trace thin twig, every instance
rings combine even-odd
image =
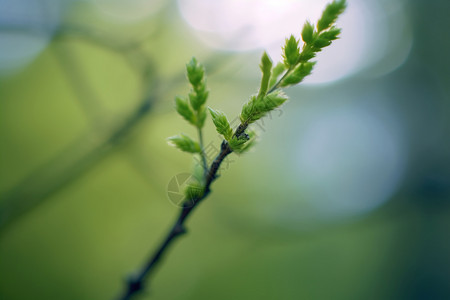
[[[271,93],[278,89],[280,84],[281,84],[281,83],[289,74],[293,69],[291,66],[284,74],[276,83],[266,94],[266,95]]]
[[[204,191],[201,197],[196,199],[188,199],[184,202],[179,216],[163,241],[144,266],[136,276],[129,279],[127,283],[127,288],[124,294],[118,300],[129,300],[137,293],[144,289],[144,283],[146,279],[155,268],[155,267],[161,260],[168,248],[177,237],[182,235],[187,232],[184,223],[186,219],[197,205],[209,195],[212,182],[217,178],[217,173],[223,160],[231,153],[233,152],[227,141],[224,140],[221,145],[221,151],[212,163],[209,169],[207,169],[206,159],[203,150],[203,138],[201,128],[198,131],[200,146],[202,150],[201,156],[203,167],[205,171],[205,182]],[[240,137],[249,126],[248,122],[242,122],[237,128],[232,136]],[[264,94],[266,95],[278,89],[283,80],[293,69],[289,68],[279,81],[267,92]]]
[[[124,294],[118,299],[123,300],[129,300],[144,288],[144,283],[145,281],[159,263],[169,247],[176,238],[187,232],[184,223],[187,218],[198,204],[209,195],[212,182],[217,178],[217,173],[223,161],[232,151],[227,142],[223,141],[221,145],[221,151],[212,163],[206,175],[205,182],[205,187],[203,195],[199,198],[195,199],[188,199],[184,202],[179,215],[166,237],[157,249],[151,256],[149,260],[135,277],[130,278],[127,283],[127,288]]]
[[[199,146],[200,144],[201,151],[200,156],[201,156],[203,171],[204,169],[204,176],[206,177],[208,170],[207,164],[205,151],[204,150],[204,146],[202,130],[201,128],[198,128]]]
[[[168,248],[177,237],[182,235],[187,232],[184,223],[186,219],[197,205],[209,195],[212,182],[217,178],[217,173],[223,160],[231,153],[233,152],[228,143],[224,140],[221,145],[221,150],[219,154],[212,163],[208,170],[206,166],[206,159],[203,152],[201,154],[202,162],[205,172],[205,182],[204,191],[201,197],[196,199],[188,199],[184,202],[179,216],[163,241],[144,266],[136,276],[129,279],[127,283],[127,288],[124,294],[118,300],[130,300],[133,296],[144,288],[144,283],[146,279],[155,268],[156,265],[158,264]],[[238,137],[245,132],[249,124],[246,122],[242,122],[237,128],[234,134],[234,136]],[[282,80],[284,79],[291,70],[290,68],[284,75],[272,88],[267,94],[277,89]],[[203,140],[200,128],[198,131],[200,146],[203,151]]]

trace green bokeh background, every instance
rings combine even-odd
[[[448,1],[402,1],[409,17],[414,38],[413,48],[405,63],[393,72],[377,78],[370,77],[370,69],[333,83],[292,88],[288,93],[292,99],[283,110],[283,115],[268,122],[255,151],[242,157],[234,156],[213,187],[213,192],[188,221],[188,234],[176,242],[140,299],[450,299],[450,254],[450,104],[450,62]],[[183,66],[194,55],[206,65],[211,93],[210,105],[232,116],[238,114],[240,106],[258,85],[260,52],[228,52],[213,50],[200,43],[180,16],[175,3],[168,2],[158,14],[134,24],[112,23],[99,17],[88,2],[74,2],[66,7],[61,25],[53,32],[51,41],[33,61],[20,70],[1,74],[0,82],[0,299],[113,299],[123,290],[125,277],[139,268],[170,227],[179,210],[167,199],[167,184],[174,175],[191,171],[191,157],[167,146],[165,138],[181,131],[196,135],[173,110],[173,96],[188,92]],[[338,218],[314,217],[314,211],[306,209],[294,221],[291,213],[297,201],[308,203],[298,184],[291,160],[296,154],[295,141],[302,140],[297,112],[360,103],[385,103],[402,127],[402,138],[405,149],[405,172],[393,195],[382,205],[365,213]],[[205,140],[221,144],[209,122]]]

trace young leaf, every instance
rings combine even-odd
[[[280,106],[285,102],[288,100],[287,96],[280,91],[275,91],[263,98],[260,102],[258,106],[260,110],[263,114],[264,115],[269,112]]]
[[[334,0],[333,2],[327,5],[319,21],[318,20],[317,28],[319,32],[320,32],[330,27],[336,20],[341,13],[345,10],[346,6],[347,5],[345,0]]]
[[[183,134],[171,137],[168,138],[169,144],[185,152],[192,153],[200,153],[201,151],[199,144],[187,136]]]
[[[249,137],[247,135],[243,135],[245,136],[237,138],[239,137],[234,136],[230,139],[229,144],[230,148],[234,151],[238,153],[239,153],[242,148],[243,148],[245,143],[248,141]]]
[[[186,63],[187,76],[190,83],[195,87],[199,85],[202,81],[204,79],[204,75],[205,71],[203,66],[197,62],[196,58],[194,56],[187,65]]]
[[[203,104],[205,104],[206,101],[209,93],[204,85],[200,85],[202,86],[196,91],[189,94],[189,100],[192,107],[195,111],[199,111]]]
[[[308,44],[312,42],[313,41],[314,27],[308,20],[304,25],[303,28],[302,33],[301,35],[304,42]]]
[[[258,97],[263,97],[267,92],[269,84],[269,81],[271,76],[272,62],[270,58],[265,51],[262,56],[261,61],[260,67],[263,75],[262,76],[260,88],[259,92]]]
[[[256,134],[254,131],[250,131],[248,134],[248,141],[246,142],[236,150],[234,151],[240,154],[242,154],[249,151],[254,145],[256,142]]]
[[[281,84],[282,88],[283,87],[300,83],[304,78],[310,74],[315,64],[315,62],[309,62],[305,63],[301,63],[290,75],[285,78]]]
[[[261,98],[257,98],[256,96],[252,96],[248,102],[244,104],[240,115],[240,119],[242,123],[246,124],[250,124],[263,117],[264,113],[260,110],[258,103],[258,99],[263,99]]]
[[[311,47],[306,47],[302,52],[300,56],[299,62],[301,63],[305,63],[309,61],[311,59],[315,57],[316,55],[313,48]]]
[[[329,31],[322,32],[319,36],[319,38],[325,39],[330,41],[335,40],[339,38],[338,36],[341,32],[341,29],[334,27],[333,27],[328,30]]]
[[[182,98],[177,96],[175,99],[176,109],[179,114],[190,123],[194,125],[196,125],[196,119],[194,113],[185,99]]]
[[[231,139],[233,132],[227,119],[224,113],[220,111],[216,111],[209,107],[208,108],[209,110],[214,124],[218,133],[223,135],[227,141]]]
[[[286,43],[284,47],[284,52],[283,56],[284,58],[284,62],[287,67],[291,67],[296,65],[298,61],[300,54],[300,50],[298,46],[298,42],[292,34],[289,39],[286,39]]]
[[[250,124],[262,118],[269,112],[273,110],[283,104],[288,98],[280,91],[276,91],[269,94],[262,98],[258,98],[254,96],[243,106],[240,117],[242,123]]]
[[[314,51],[319,52],[322,50],[320,49],[330,45],[331,43],[331,41],[326,39],[319,36],[320,37],[313,41],[313,47]]]

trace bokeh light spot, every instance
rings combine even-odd
[[[179,8],[182,16],[193,29],[197,37],[207,45],[217,49],[233,51],[246,51],[264,49],[276,60],[281,56],[281,46],[285,38],[293,33],[299,38],[302,25],[308,19],[315,23],[319,18],[323,9],[330,0],[308,0],[296,1],[286,0],[274,1],[270,0],[262,1],[250,0],[246,1],[232,0],[178,0]],[[400,0],[380,3],[374,1],[361,0],[350,2],[346,11],[337,22],[343,29],[341,39],[334,42],[333,46],[318,54],[319,61],[313,74],[305,80],[305,83],[326,83],[338,80],[374,66],[378,68],[375,75],[385,74],[394,70],[403,63],[408,56],[412,43],[411,31]]]
[[[352,109],[323,111],[320,116],[316,116],[303,130],[297,152],[298,182],[310,206],[317,215],[330,219],[352,216],[367,213],[389,200],[396,189],[403,175],[406,156],[403,145],[395,130],[396,123],[386,124],[369,113],[359,109]]]

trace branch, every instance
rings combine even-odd
[[[206,176],[208,171],[206,159],[206,156],[204,150],[204,146],[202,130],[201,128],[197,128],[198,131],[199,143],[201,151],[200,155],[201,157],[202,163],[202,167],[204,172],[204,176]]]
[[[188,232],[184,225],[185,221],[198,204],[209,195],[212,182],[217,178],[217,173],[223,160],[233,151],[225,140],[221,143],[221,151],[212,163],[206,175],[204,194],[200,198],[194,199],[189,199],[185,201],[178,217],[166,237],[157,249],[151,256],[149,260],[135,277],[129,279],[127,283],[127,288],[124,294],[117,299],[124,300],[130,300],[137,293],[144,289],[144,282],[149,275],[153,272],[170,246],[176,238]]]
[[[266,95],[271,93],[277,90],[284,79],[290,74],[293,69],[291,66],[284,74],[275,84],[266,94]]]
[[[248,102],[243,106],[240,117],[241,123],[233,134],[231,127],[224,113],[208,108],[215,126],[218,133],[224,136],[220,152],[211,165],[206,171],[204,153],[201,153],[203,164],[205,170],[203,192],[195,193],[188,195],[188,199],[184,202],[180,214],[165,239],[136,277],[129,280],[127,289],[120,300],[129,300],[138,292],[142,290],[146,279],[160,261],[176,237],[186,233],[184,222],[199,203],[209,195],[212,182],[217,178],[217,173],[223,160],[232,152],[243,153],[250,145],[250,137],[245,132],[250,124],[260,119],[267,113],[283,104],[288,99],[281,93],[271,94],[280,88],[298,84],[311,73],[315,62],[308,62],[323,48],[330,45],[332,41],[337,39],[341,30],[333,26],[337,18],[344,10],[346,6],[346,0],[336,0],[328,4],[318,22],[317,29],[310,23],[306,22],[302,31],[303,48],[300,52],[299,41],[293,35],[287,40],[284,49],[284,65],[281,65],[282,69],[289,68],[277,82],[278,77],[283,72],[273,67],[272,62],[266,52],[262,55],[260,67],[263,75],[259,92],[257,96],[252,96]],[[170,138],[170,142],[179,141],[173,145],[181,150],[190,153],[203,152],[203,144],[201,131],[206,117],[203,109],[208,96],[205,81],[205,68],[194,58],[186,65],[187,77],[192,87],[189,99],[176,97],[176,107],[179,114],[191,124],[199,128],[199,134],[200,146],[185,135],[181,140],[179,136]],[[270,79],[273,75],[275,81],[269,90]],[[198,113],[196,118],[194,112]]]

